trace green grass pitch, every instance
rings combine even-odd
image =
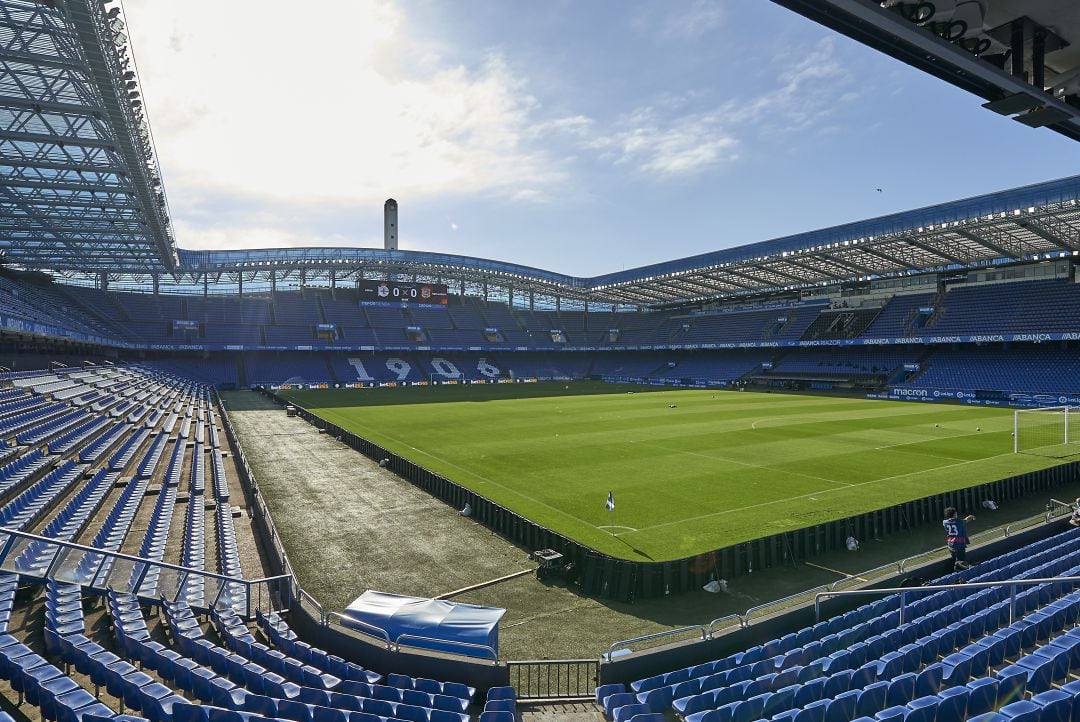
[[[286,392],[284,396],[322,417],[468,487],[534,521],[610,555],[631,559],[673,560],[747,540],[889,506],[904,501],[1051,466],[1059,460],[1012,453],[1012,410],[997,408],[713,390],[679,390],[580,382]],[[610,514],[604,506],[608,492],[612,490],[617,508]]]

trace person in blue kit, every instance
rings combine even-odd
[[[946,544],[952,557],[956,571],[971,568],[966,562],[966,549],[969,539],[967,535],[966,523],[975,521],[975,516],[968,515],[962,519],[958,517],[958,513],[956,507],[946,507],[945,512],[945,518],[943,524],[946,536]]]

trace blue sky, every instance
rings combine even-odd
[[[126,0],[125,9],[180,246],[218,248],[318,245],[380,246],[382,201],[393,195],[400,204],[401,247],[495,258],[578,275],[594,275],[1064,176],[1080,168],[1080,146],[1048,130],[1033,130],[980,108],[980,100],[763,0],[629,2],[617,0],[527,2],[402,0],[325,0],[300,17],[297,3]]]

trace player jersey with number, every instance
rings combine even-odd
[[[950,544],[956,543],[965,544],[969,541],[966,532],[965,522],[961,519],[954,517],[943,521],[943,525],[946,535],[946,542]]]

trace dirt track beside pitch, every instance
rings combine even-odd
[[[226,393],[225,402],[289,556],[304,587],[332,611],[338,611],[366,589],[421,596],[441,594],[531,567],[525,553],[441,502],[300,419],[287,417],[282,408],[251,392]]]

